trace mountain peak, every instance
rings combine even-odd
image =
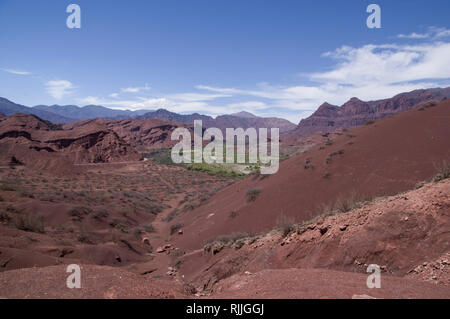
[[[239,112],[230,114],[232,116],[243,118],[258,118],[257,116],[249,112],[243,111]]]

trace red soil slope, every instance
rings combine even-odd
[[[121,269],[110,267],[85,265],[81,267],[81,289],[71,289],[67,288],[66,283],[67,278],[70,274],[66,273],[67,266],[57,266],[38,268],[23,269],[6,272],[0,275],[0,298],[40,298],[58,299],[62,298],[67,299],[124,299],[128,298],[145,299],[155,298],[153,299],[182,298],[187,296],[183,290],[183,286],[170,281],[146,278],[142,277]]]
[[[201,291],[216,292],[215,284],[235,274],[258,273],[266,269],[288,269],[292,268],[311,269],[323,269],[356,273],[365,273],[369,264],[380,265],[383,276],[409,277],[446,286],[450,294],[450,260],[444,256],[450,252],[450,179],[436,183],[430,183],[417,190],[386,198],[381,198],[350,212],[322,218],[305,225],[297,225],[284,237],[280,231],[274,231],[267,234],[251,238],[243,239],[241,245],[227,245],[217,253],[200,250],[185,256],[181,259],[180,273],[191,283]],[[268,285],[265,290],[273,292],[269,283],[275,283],[266,278]],[[320,282],[322,278],[309,278]],[[330,284],[326,289],[330,289],[335,284]],[[428,265],[427,272],[422,265]],[[298,292],[305,293],[299,288]]]
[[[447,299],[450,293],[450,289],[431,284],[387,276],[382,277],[381,289],[369,289],[366,285],[367,275],[325,270],[311,269],[286,269],[284,270],[266,270],[250,275],[242,274],[226,279],[217,286],[212,298],[234,298],[245,299],[249,298],[276,299],[280,298],[287,299],[371,299],[376,298],[391,299],[428,298]]]
[[[436,165],[450,158],[450,101],[444,101],[437,106],[421,111],[414,109],[357,129],[338,135],[331,135],[323,140],[331,139],[330,145],[317,146],[306,153],[294,157],[281,163],[279,173],[266,178],[249,178],[234,184],[213,196],[207,203],[196,209],[179,217],[176,221],[184,222],[185,235],[177,243],[181,248],[194,249],[202,247],[205,241],[223,234],[229,234],[233,232],[256,232],[272,229],[282,215],[293,218],[295,222],[307,221],[320,213],[319,205],[325,203],[333,204],[339,199],[346,198],[355,193],[360,196],[370,196],[395,193],[413,188],[420,181],[427,180],[436,173]],[[254,202],[247,202],[246,191],[257,187],[261,192]]]

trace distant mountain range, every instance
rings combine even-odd
[[[40,110],[56,114],[75,120],[82,120],[98,118],[115,119],[121,120],[127,118],[135,118],[150,111],[151,110],[141,110],[135,111],[110,109],[102,106],[96,105],[90,105],[82,107],[71,105],[62,106],[58,105],[48,106],[43,105],[39,105],[32,108],[35,109]]]
[[[33,114],[44,120],[59,124],[99,118],[111,120],[138,119],[153,119],[189,125],[193,124],[195,120],[203,120],[203,128],[216,127],[222,130],[229,128],[279,128],[281,133],[286,133],[293,136],[300,136],[313,134],[319,132],[332,132],[338,129],[358,127],[368,122],[386,117],[433,101],[437,102],[450,98],[450,87],[419,90],[400,94],[387,99],[365,102],[355,97],[341,106],[332,105],[326,102],[319,107],[316,112],[296,125],[284,119],[274,117],[262,118],[248,112],[241,112],[213,117],[196,113],[187,115],[175,113],[164,109],[131,111],[127,110],[116,110],[96,105],[91,105],[80,107],[73,105],[60,106],[56,105],[49,106],[41,105],[29,107],[14,103],[4,98],[0,98],[0,116],[4,115],[8,116],[18,113]]]
[[[228,115],[222,115],[215,118],[197,113],[189,115],[183,115],[175,113],[162,109],[156,111],[147,113],[137,118],[140,119],[158,119],[173,122],[177,122],[189,125],[193,124],[195,120],[202,120],[204,128],[211,127],[215,127],[224,131],[227,128],[237,128],[239,127],[245,129],[252,127],[257,129],[262,128],[279,128],[281,132],[286,132],[295,129],[297,126],[289,121],[284,119],[272,117],[270,118],[266,118],[258,117],[248,112],[241,112]]]
[[[215,118],[197,113],[186,115],[171,112],[164,109],[160,109],[155,111],[149,110],[141,110],[135,111],[110,109],[103,106],[91,105],[81,107],[73,105],[67,105],[63,106],[57,105],[48,106],[44,105],[40,105],[33,107],[29,107],[17,104],[4,98],[0,98],[0,112],[8,116],[18,113],[31,114],[35,115],[42,119],[55,123],[61,124],[84,120],[100,118],[112,120],[135,119],[155,119],[192,125],[195,120],[202,120],[205,128],[210,127],[217,127],[221,129],[241,127],[245,129],[250,127],[261,128],[263,127],[270,128],[276,127],[280,129],[280,133],[295,129],[297,126],[287,120],[279,118],[265,118],[259,117],[247,112],[241,112],[228,115],[219,116]]]

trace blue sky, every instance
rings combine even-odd
[[[446,0],[391,0],[293,1],[283,0],[195,0],[175,1],[131,0],[127,1],[85,0],[0,0],[0,96],[28,106],[40,104],[98,104],[120,109],[151,109],[164,108],[181,113],[197,112],[214,115],[246,110],[262,116],[280,116],[295,122],[309,115],[324,101],[339,105],[354,96],[367,100],[383,98],[418,88],[450,85],[450,2]],[[78,30],[66,28],[66,8],[71,2],[81,6],[82,28]],[[368,29],[366,7],[372,3],[380,5],[382,12],[382,29]]]

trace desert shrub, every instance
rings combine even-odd
[[[0,211],[0,221],[3,222],[9,222],[11,218],[10,217],[8,213],[4,211]]]
[[[234,210],[232,211],[231,211],[229,216],[232,218],[234,218],[238,216],[239,214],[239,212]]]
[[[450,178],[450,162],[448,162],[445,160],[443,160],[442,163],[438,164],[434,164],[435,167],[437,171],[437,174],[434,176],[432,181],[434,182],[438,182],[448,178]]]
[[[170,226],[170,234],[172,235],[182,228],[185,225],[181,222],[174,224]]]
[[[419,189],[423,187],[426,183],[426,182],[421,181],[423,182],[419,182],[415,185],[415,189]]]
[[[21,214],[21,215],[15,217],[14,223],[16,228],[24,231],[40,233],[44,233],[45,231],[45,227],[44,222],[42,217],[32,214]]]
[[[343,155],[345,152],[345,150],[341,149],[341,150],[334,152],[329,155],[329,157],[333,157],[339,155]]]
[[[246,191],[247,202],[251,202],[255,201],[260,194],[261,192],[261,190],[257,188],[251,188]]]
[[[155,215],[163,211],[163,206],[161,204],[153,202],[151,202],[151,203],[147,205],[148,212]]]
[[[325,174],[324,174],[323,178],[326,179],[331,179],[332,175],[331,173],[327,173]]]
[[[4,202],[4,200],[2,196],[0,194],[0,202]]]
[[[427,103],[418,108],[419,111],[423,111],[429,108],[437,106],[437,103],[435,102],[430,102],[428,103]]]
[[[373,120],[369,120],[365,122],[365,125],[371,125],[375,124],[375,121]]]
[[[93,218],[99,220],[103,220],[101,219],[105,218],[109,216],[109,213],[105,210],[107,209],[99,209],[95,211],[94,211],[92,215]]]
[[[174,210],[170,212],[164,220],[164,221],[169,222],[173,220],[174,218],[180,214],[181,214],[181,211],[177,209],[174,209]]]
[[[20,192],[19,196],[23,198],[32,198],[32,199],[36,197],[31,193],[25,191],[21,191],[23,192]]]
[[[0,183],[0,191],[5,191],[9,192],[16,191],[17,189],[17,187],[13,185],[7,184],[2,183],[1,185]]]
[[[77,234],[77,239],[80,243],[89,244],[93,244],[92,240],[91,239],[91,232],[90,232],[86,230],[82,229],[78,235]]]
[[[278,218],[277,223],[277,229],[278,229],[282,232],[282,236],[285,237],[292,231],[294,230],[294,220],[290,217],[288,217],[283,214]]]
[[[334,144],[334,141],[332,139],[328,138],[325,144],[325,145],[329,146]]]
[[[156,231],[153,225],[151,224],[146,225],[142,226],[142,229],[147,232],[149,233],[153,233],[156,232]]]
[[[182,209],[182,213],[183,212],[191,211],[195,209],[195,205],[191,204],[193,203],[189,203],[185,205],[184,205]]]
[[[230,247],[234,245],[236,249],[241,248],[245,243],[244,239],[251,237],[246,233],[233,233],[230,235],[223,235],[213,239],[207,241],[204,246],[204,250],[216,254],[223,250],[226,247]]]
[[[338,213],[345,213],[352,210],[360,208],[369,198],[359,195],[355,193],[351,193],[350,195],[344,198],[345,197],[339,197],[334,204],[334,210]]]
[[[72,217],[75,220],[81,221],[84,217],[92,213],[93,211],[93,210],[87,207],[78,206],[73,208],[68,211],[68,215]]]

